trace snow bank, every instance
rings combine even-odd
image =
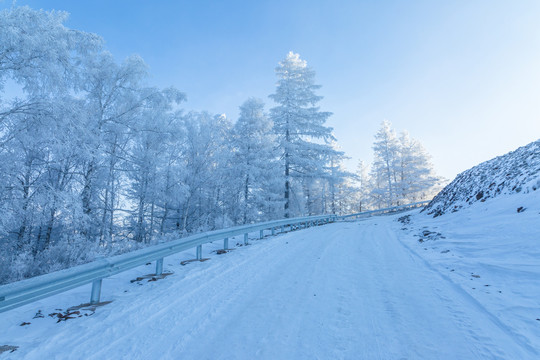
[[[471,205],[435,218],[423,213],[401,218],[403,235],[402,240],[409,248],[420,256],[435,269],[466,292],[491,314],[501,328],[526,347],[540,349],[540,287],[538,281],[540,275],[540,192],[526,187],[533,179],[522,169],[521,179],[530,179],[522,182],[515,181],[509,183],[522,184],[522,192],[517,194],[512,188],[504,188],[508,193],[499,193],[488,201],[474,201]],[[522,162],[531,161],[530,157],[523,157]]]

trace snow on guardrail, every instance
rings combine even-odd
[[[402,211],[417,208],[426,206],[431,201],[421,201],[423,202],[418,202],[387,208],[362,212],[358,213],[340,216],[337,217],[338,220],[342,220],[346,219],[363,217],[368,216],[380,215]]]

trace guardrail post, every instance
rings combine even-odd
[[[163,271],[163,258],[161,258],[156,260],[156,271],[155,275],[157,276],[162,275]]]
[[[275,227],[272,227],[271,230],[271,235],[274,236],[275,234]]]
[[[226,238],[224,240],[224,250],[228,250],[228,240],[230,239]]]
[[[280,232],[283,233],[284,231],[284,227],[282,224]]]
[[[201,260],[202,258],[202,245],[198,245],[196,249],[196,258],[197,260]]]
[[[101,287],[102,283],[102,279],[98,279],[93,281],[92,286],[91,295],[90,304],[98,304],[100,301]]]
[[[244,236],[244,245],[248,245],[248,233],[245,233]]]
[[[263,239],[263,234],[264,230],[260,230],[260,239]]]

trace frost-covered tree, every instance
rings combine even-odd
[[[439,180],[435,175],[431,164],[429,155],[418,141],[411,138],[405,130],[398,138],[390,123],[385,120],[376,135],[373,147],[374,153],[374,160],[371,170],[371,197],[377,207],[385,206],[389,207],[426,199],[432,194],[433,188]]]
[[[399,163],[400,147],[399,141],[389,121],[384,120],[380,128],[375,136],[375,141],[373,145],[374,159],[371,171],[373,180],[372,195],[376,198],[379,205],[383,204],[388,207],[390,207],[397,203],[398,196],[397,181],[397,175]]]
[[[315,95],[314,73],[297,54],[290,53],[277,69],[278,85],[273,98],[277,104],[266,117],[261,101],[252,99],[242,104],[240,118],[234,127],[225,116],[199,112],[184,114],[178,107],[185,95],[174,89],[158,89],[147,86],[147,67],[141,58],[133,55],[120,63],[102,47],[103,42],[98,36],[67,28],[64,24],[67,14],[62,12],[34,10],[24,6],[0,11],[0,213],[0,283],[21,279],[90,261],[97,255],[112,255],[196,232],[280,217],[284,202],[287,217],[294,202],[297,213],[347,212],[351,188],[344,177],[341,162],[343,154],[331,147],[332,133],[325,123],[330,113],[320,111],[316,105],[321,98]],[[15,99],[8,98],[5,87],[8,82],[23,94]]]
[[[182,118],[182,125],[186,136],[181,159],[185,171],[178,180],[185,185],[185,196],[181,201],[177,209],[177,218],[178,230],[184,233],[215,229],[230,225],[232,222],[226,210],[230,194],[229,187],[239,180],[234,178],[230,168],[230,158],[232,151],[230,136],[232,126],[227,118],[222,115],[212,115],[206,112],[198,113],[192,112]]]
[[[315,73],[299,55],[290,51],[286,57],[275,70],[278,80],[275,93],[269,96],[278,104],[269,111],[274,124],[274,133],[276,134],[282,167],[284,171],[284,216],[288,218],[291,214],[291,206],[293,195],[293,180],[299,180],[299,186],[305,180],[316,178],[324,175],[324,168],[329,154],[335,151],[328,144],[333,138],[332,129],[324,125],[331,113],[320,111],[317,103],[323,98],[314,92],[321,87],[315,84]]]
[[[168,146],[174,147],[174,142],[181,140],[179,114],[173,110],[174,106],[184,100],[184,94],[174,89],[170,88],[162,91],[147,89],[153,94],[148,97],[140,114],[140,119],[134,126],[135,133],[128,149],[127,175],[130,186],[127,197],[132,203],[131,231],[134,239],[139,242],[150,243],[155,235],[164,232],[160,220],[169,209],[165,205],[168,201],[164,196],[172,196],[170,187],[171,165]]]
[[[130,57],[122,65],[101,48],[102,40],[96,36],[70,29],[63,25],[67,15],[61,12],[36,11],[26,7],[15,7],[0,12],[0,209],[2,213],[0,220],[0,262],[5,265],[0,268],[0,282],[27,277],[90,260],[97,252],[108,254],[131,248],[129,242],[138,236],[132,229],[132,219],[139,220],[135,197],[129,191],[141,184],[135,180],[148,178],[148,167],[143,166],[145,160],[158,165],[161,172],[160,154],[154,153],[151,160],[141,155],[137,146],[149,131],[148,114],[168,116],[162,110],[162,102],[156,100],[163,92],[142,87],[147,68],[139,57]],[[152,185],[139,193],[149,204],[162,203],[165,196]],[[3,86],[7,81],[19,86],[22,93],[17,99],[8,99]],[[163,168],[177,171],[170,178],[176,178],[178,171],[172,160]],[[167,194],[173,194],[180,187],[172,181]],[[175,136],[168,139],[175,144],[182,143],[183,138]],[[171,146],[163,150],[169,161],[171,150],[179,147]],[[144,223],[149,216],[143,211]]]
[[[146,99],[153,94],[141,86],[146,76],[146,66],[139,56],[130,56],[121,64],[117,64],[110,53],[103,52],[85,60],[82,67],[81,86],[86,99],[86,124],[85,122],[86,135],[82,141],[82,149],[86,150],[86,158],[83,165],[83,186],[81,194],[82,205],[89,222],[85,232],[90,236],[98,236],[101,243],[110,242],[114,233],[116,211],[120,204],[119,191],[124,173],[122,169],[128,147],[134,132],[134,125]]]
[[[62,12],[35,11],[27,7],[14,7],[0,12],[0,207],[3,213],[0,222],[0,235],[3,246],[0,250],[0,262],[11,268],[9,264],[21,264],[8,275],[0,274],[2,281],[14,276],[23,277],[39,274],[43,267],[57,266],[58,255],[65,264],[85,257],[75,250],[63,255],[59,250],[59,246],[68,241],[75,243],[80,239],[78,232],[81,219],[79,203],[74,195],[78,190],[78,176],[81,150],[77,141],[83,101],[72,96],[77,90],[79,63],[85,57],[92,56],[102,43],[96,36],[66,28],[63,24],[67,15]],[[23,94],[13,99],[8,98],[4,92],[6,80],[18,86]]]
[[[437,176],[435,176],[432,164],[431,164],[429,155],[421,144],[416,140],[411,138],[407,131],[403,131],[400,136],[399,141],[400,148],[398,173],[396,186],[400,198],[402,202],[413,202],[425,199],[429,196],[431,190],[439,180]]]
[[[237,173],[240,185],[239,192],[240,197],[239,204],[240,213],[238,214],[239,222],[243,224],[261,220],[268,220],[277,216],[278,208],[281,204],[281,185],[282,173],[275,170],[278,166],[275,145],[275,137],[272,133],[273,123],[264,112],[264,103],[258,99],[250,98],[240,106],[240,116],[233,129],[233,140],[236,151],[233,162],[233,171]]]
[[[355,212],[360,212],[364,211],[368,208],[369,204],[369,181],[368,170],[366,165],[364,161],[360,160],[358,163],[356,171],[355,182],[356,182],[355,187],[356,188],[355,197],[356,206],[353,207]]]
[[[0,93],[3,89],[7,78],[20,86],[27,98],[7,99],[0,94],[0,124],[7,116],[18,113],[28,114],[33,111],[39,111],[46,107],[46,103],[42,97],[54,91],[65,91],[71,88],[77,74],[76,67],[80,60],[100,48],[102,42],[100,38],[94,35],[67,28],[63,25],[67,18],[67,13],[59,11],[50,11],[36,10],[23,6],[0,11]]]
[[[336,142],[332,141],[331,145],[334,151],[328,153],[327,156],[326,175],[324,178],[328,185],[328,201],[325,201],[330,207],[324,211],[335,214],[342,213],[345,207],[345,203],[342,197],[346,191],[348,193],[349,181],[353,176],[353,174],[346,171],[343,165],[343,162],[346,158],[344,152],[338,150],[338,146]]]

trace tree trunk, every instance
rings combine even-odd
[[[22,210],[23,216],[20,228],[19,229],[17,239],[17,246],[18,252],[22,252],[24,246],[25,240],[25,235],[27,227],[28,220],[28,216],[27,212],[29,203],[29,199],[31,170],[31,164],[26,164],[28,165],[26,170],[22,184],[23,186],[23,203]]]
[[[289,219],[290,215],[290,178],[289,180],[290,173],[290,169],[289,156],[290,156],[287,150],[286,149],[285,158],[285,192],[284,196],[285,200],[284,209],[284,217]],[[287,129],[286,132],[286,143],[289,144],[290,142],[290,136],[289,129]]]
[[[247,174],[246,177],[244,189],[244,205],[243,220],[243,224],[246,224],[247,222],[248,201],[249,191],[249,174]]]

